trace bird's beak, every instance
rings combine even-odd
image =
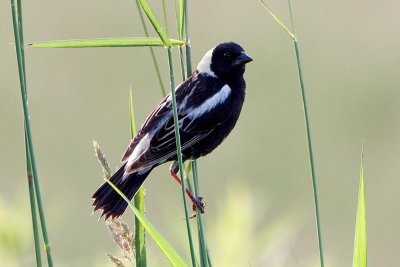
[[[242,65],[250,62],[254,60],[248,55],[244,52],[241,52],[241,53],[237,58],[234,63],[234,65],[239,66],[237,65]]]

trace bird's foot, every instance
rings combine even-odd
[[[190,218],[192,218],[196,217],[197,212],[197,208],[202,214],[205,212],[205,208],[206,204],[203,200],[203,197],[199,197],[191,199],[192,201],[192,208],[193,212]]]

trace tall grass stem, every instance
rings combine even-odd
[[[268,12],[272,17],[289,36],[292,39],[294,46],[299,78],[305,120],[308,148],[312,180],[313,193],[315,212],[317,232],[319,253],[320,259],[320,266],[324,267],[324,259],[322,242],[322,238],[319,207],[317,188],[317,179],[315,170],[315,166],[313,153],[311,133],[311,128],[310,124],[306,98],[304,82],[301,64],[300,55],[297,38],[294,32],[294,22],[292,13],[291,2],[292,1],[288,0],[289,13],[293,32],[291,32],[288,28],[279,18],[267,4],[262,0],[258,0],[261,4]]]
[[[201,262],[201,266],[211,266],[211,260],[209,256],[208,250],[203,223],[202,216],[201,212],[197,209],[196,213],[197,221],[199,242],[199,246]],[[186,53],[186,60],[187,78],[192,74],[191,51],[189,31],[188,23],[189,25],[188,5],[188,1],[184,0],[184,10],[183,14],[184,26],[185,37],[186,47],[185,45]],[[197,167],[197,160],[193,160],[192,165],[193,180],[194,182],[195,196],[199,197],[200,194]]]
[[[154,67],[155,67],[157,77],[163,96],[167,95],[166,94],[165,85],[164,87],[164,82],[163,82],[159,66],[158,61],[155,55],[154,48],[150,46],[149,49]],[[140,7],[140,5],[139,0],[135,0],[136,5],[138,10],[141,23],[146,37],[149,37],[149,33],[146,25],[142,11],[142,10]]]
[[[29,193],[30,204],[33,230],[34,240],[35,253],[36,263],[37,267],[41,267],[42,265],[41,253],[39,235],[39,228],[37,218],[37,210],[35,196],[35,191],[34,187],[32,169],[31,162],[28,149],[26,133],[26,131],[24,128],[25,136],[25,150],[27,169],[27,174]]]
[[[206,243],[205,234],[202,217],[201,212],[197,208],[196,213],[197,223],[198,227],[199,249],[201,264],[202,267],[207,267],[208,265],[208,255],[207,251],[208,251]],[[197,167],[197,162],[195,159],[192,163],[193,180],[194,182],[195,195],[196,199],[200,195],[199,190],[198,176]]]
[[[323,248],[321,227],[319,207],[318,196],[317,182],[317,178],[315,170],[315,164],[314,160],[311,133],[311,129],[308,110],[307,105],[307,100],[305,90],[304,81],[301,64],[300,58],[300,54],[297,37],[295,36],[293,40],[295,51],[301,90],[304,114],[305,118],[309,156],[312,178],[313,193],[315,210],[316,224],[317,230],[318,244],[320,260],[320,266],[324,267],[324,259]],[[291,4],[291,0],[288,0],[289,13],[293,32],[294,34],[294,22]]]
[[[135,252],[136,250],[135,258],[137,267],[146,267],[147,265],[146,249],[145,240],[145,231],[144,227],[138,218],[135,215]],[[143,184],[139,189],[134,198],[134,204],[136,208],[140,213],[144,215],[145,206],[144,201],[145,194]],[[130,121],[131,139],[133,139],[136,135],[136,126],[134,113],[133,102],[132,89],[130,89],[129,113]]]
[[[22,8],[21,1],[17,0],[18,15],[16,8],[15,1],[11,0],[11,4],[13,23],[15,41],[20,83],[24,117],[25,129],[25,133],[27,148],[26,150],[29,154],[28,158],[30,161],[32,172],[33,182],[35,189],[37,205],[40,219],[45,249],[47,257],[48,266],[52,267],[53,263],[51,255],[51,247],[48,239],[47,228],[46,226],[44,212],[37,172],[35,157],[32,140],[31,128],[30,124],[27,95],[25,65],[23,36],[22,15]]]
[[[182,184],[181,183],[182,194],[184,206],[185,216],[187,229],[189,244],[191,256],[192,266],[195,267],[196,263],[193,241],[189,219],[189,215],[186,196],[186,185],[184,177],[184,168],[182,156],[179,128],[177,109],[175,90],[174,73],[173,69],[172,54],[172,48],[169,46],[167,50],[168,54],[168,60],[170,77],[171,95],[172,99],[173,113],[175,132],[176,145],[177,149],[177,154],[179,166],[179,171]]]
[[[304,112],[306,127],[309,156],[312,179],[313,192],[315,211],[318,242],[320,261],[321,267],[324,267],[324,259],[322,239],[321,227],[319,207],[318,197],[317,182],[313,152],[311,133],[311,129],[309,119],[305,90],[300,59],[300,54],[297,40],[295,37],[294,44],[298,69],[299,78],[300,82],[302,99]]]
[[[167,37],[169,34],[168,25],[167,16],[166,5],[165,0],[162,0],[163,17],[164,19],[165,30]]]

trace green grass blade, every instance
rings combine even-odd
[[[141,6],[143,10],[147,16],[154,29],[157,33],[165,46],[167,47],[171,47],[172,45],[171,41],[167,36],[158,20],[148,3],[144,0],[139,0]]]
[[[22,8],[21,1],[17,0],[18,12],[16,9],[15,1],[11,0],[11,7],[15,42],[16,46],[16,50],[20,83],[22,103],[23,107],[25,130],[25,135],[27,147],[26,150],[29,154],[26,159],[29,159],[35,192],[38,211],[41,224],[42,234],[44,242],[44,246],[47,257],[48,266],[52,267],[53,265],[50,243],[49,242],[45,220],[44,212],[39,183],[35,157],[33,146],[29,115],[28,105],[26,80],[25,65],[24,52],[22,18]]]
[[[364,143],[362,146],[361,159],[360,178],[357,213],[355,229],[354,249],[353,256],[353,267],[367,267],[367,241],[366,218],[366,207],[365,196],[364,173]]]
[[[164,19],[165,31],[167,36],[169,35],[168,24],[167,16],[166,5],[165,0],[162,0],[163,17]]]
[[[180,40],[182,40],[183,36],[184,24],[184,11],[185,1],[183,0],[178,0],[178,34]]]
[[[262,0],[258,0],[273,18],[290,37],[293,41],[294,45],[300,85],[303,106],[305,122],[306,126],[306,131],[310,166],[311,170],[313,193],[315,212],[317,232],[319,253],[320,257],[320,266],[324,267],[324,258],[322,242],[322,238],[320,217],[318,197],[317,183],[317,179],[315,169],[311,133],[311,129],[307,105],[305,89],[303,76],[300,58],[300,53],[298,45],[297,37],[288,28],[278,17],[268,5]],[[292,25],[294,25],[291,7],[289,0],[289,9],[290,17]]]
[[[291,39],[295,40],[296,36],[295,38],[294,32],[293,34],[286,26],[273,11],[263,0],[258,0],[260,3],[268,12],[272,17],[280,26],[289,36]]]
[[[133,104],[133,97],[132,90],[130,87],[130,93],[129,110],[130,126],[131,134],[131,138],[134,138],[136,135],[137,129],[136,131],[136,126],[134,113]]]
[[[145,229],[138,218],[135,215],[135,245],[136,255],[135,253],[136,265],[138,267],[146,267],[147,265],[146,251],[145,240]],[[134,197],[134,204],[137,210],[144,216],[144,189],[142,185]],[[136,128],[134,112],[133,106],[133,102],[132,89],[130,91],[130,99],[129,106],[130,122],[131,136],[133,139],[136,134]]]
[[[321,267],[324,267],[324,256],[323,251],[322,238],[320,218],[319,205],[318,198],[317,181],[314,160],[312,142],[311,133],[311,129],[308,112],[306,97],[301,65],[300,58],[300,54],[297,39],[294,39],[294,44],[297,63],[300,83],[302,99],[306,127],[308,148],[309,152],[309,155],[312,179],[313,191],[315,211],[317,231],[319,252],[320,256],[320,263]]]
[[[155,242],[170,262],[172,266],[181,267],[186,267],[188,266],[184,261],[168,242],[165,239],[143,215],[140,211],[135,208],[134,206],[118,188],[108,179],[103,179],[128,203],[128,204],[131,209],[134,213],[149,235]]]
[[[186,63],[187,77],[189,77],[192,73],[191,53],[190,39],[189,35],[188,20],[188,5],[187,0],[184,0],[184,9],[183,16],[184,22],[185,38],[186,46],[185,44],[186,56]]]
[[[60,40],[41,42],[32,43],[27,45],[28,47],[37,48],[83,48],[106,47],[134,47],[157,46],[161,47],[165,46],[164,42],[160,38],[154,37],[143,38],[145,37],[138,38],[134,37],[132,38],[102,38],[90,39]],[[172,46],[180,46],[186,44],[182,41],[173,39],[169,40],[168,38],[168,43]]]
[[[166,94],[166,92],[164,84],[162,79],[160,70],[159,65],[157,59],[155,55],[154,48],[151,46],[149,46],[149,48],[153,63],[154,67],[155,67],[156,73],[163,96],[167,95]],[[135,0],[141,23],[146,37],[149,37],[149,33],[146,25],[142,11],[142,10],[140,7],[140,5],[139,0]]]
[[[178,6],[176,5],[177,0],[174,0],[174,5],[177,29],[179,40],[182,40],[183,38],[183,3],[184,5],[183,0],[178,0]],[[186,75],[185,68],[183,52],[183,48],[181,45],[179,48],[179,53],[181,72],[182,80],[185,80]]]

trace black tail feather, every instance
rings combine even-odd
[[[94,210],[102,209],[102,214],[101,216],[105,215],[105,219],[108,219],[110,217],[114,218],[118,217],[122,215],[126,209],[128,205],[120,195],[106,182],[94,193],[92,197],[94,201],[93,204]],[[123,178],[125,163],[118,171],[113,174],[110,180],[129,200],[131,200],[145,180],[151,171],[151,169],[145,172],[132,173],[124,179]]]

